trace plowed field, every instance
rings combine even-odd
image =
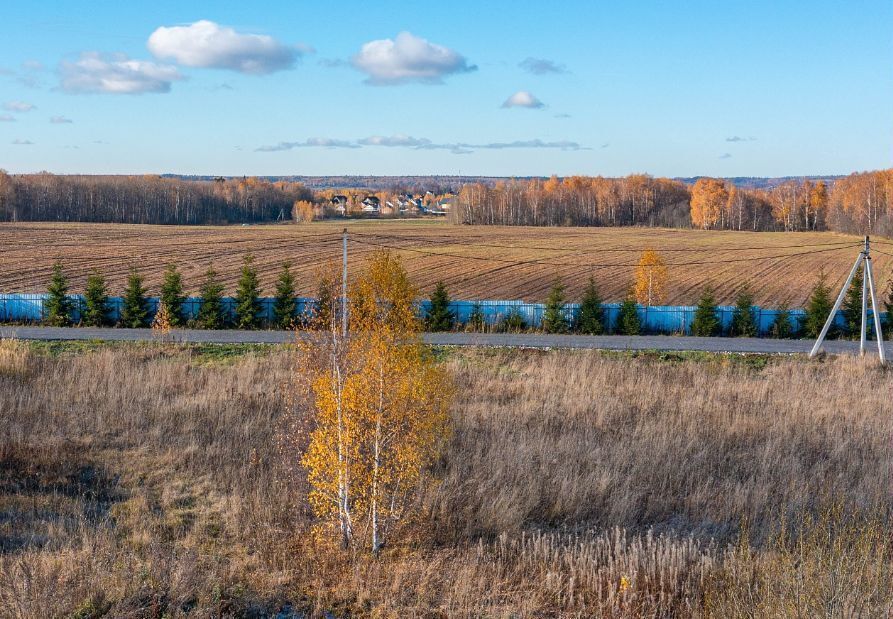
[[[351,270],[360,267],[364,255],[380,246],[398,249],[414,282],[427,293],[437,280],[444,280],[453,298],[543,300],[556,277],[562,279],[572,300],[577,297],[592,275],[606,300],[618,300],[629,285],[642,250],[649,247],[660,252],[669,266],[668,304],[693,304],[705,286],[712,286],[721,302],[730,302],[742,285],[749,284],[758,304],[773,305],[785,300],[795,307],[803,304],[821,268],[825,270],[832,286],[840,286],[858,252],[859,237],[828,233],[754,233],[635,228],[549,228],[453,226],[442,222],[349,221]],[[316,274],[325,264],[340,261],[342,221],[295,225],[195,227],[92,224],[0,223],[0,292],[42,292],[46,287],[54,260],[61,259],[74,291],[82,291],[86,277],[94,268],[107,277],[113,295],[121,291],[131,264],[144,274],[151,293],[156,293],[165,264],[173,261],[179,265],[190,293],[197,291],[204,271],[213,264],[230,292],[234,289],[243,255],[253,253],[265,292],[270,294],[282,262],[291,261],[298,280],[299,295],[312,295],[316,288]],[[893,257],[876,253],[873,261],[882,291],[893,271]],[[893,243],[879,238],[876,248],[893,255]]]

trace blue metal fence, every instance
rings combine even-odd
[[[451,308],[460,324],[469,322],[473,312],[478,308],[486,324],[495,328],[514,312],[520,315],[528,327],[535,328],[540,326],[545,308],[544,304],[507,300],[483,300],[479,301],[452,301]],[[638,306],[638,313],[643,332],[673,334],[689,334],[696,309],[694,306],[658,306],[648,307]],[[44,317],[44,304],[48,294],[0,294],[0,322],[40,322]],[[776,309],[754,307],[754,311],[760,335],[768,334],[780,311]],[[620,303],[608,303],[604,306],[606,327],[610,330],[616,325]],[[123,301],[122,297],[110,297],[108,303],[108,316],[110,321],[117,322],[120,318]],[[191,320],[197,316],[201,303],[201,298],[191,297],[184,302],[184,317]],[[297,316],[310,315],[316,302],[313,298],[297,298]],[[723,330],[727,330],[731,323],[734,306],[720,306],[717,311]],[[275,300],[271,298],[260,298],[261,318],[272,321]],[[74,322],[79,322],[84,301],[82,295],[72,295]],[[806,313],[801,309],[791,309],[790,314],[792,325],[795,329]],[[573,321],[579,313],[579,304],[567,304],[565,308],[565,316]],[[224,311],[233,319],[235,313],[235,301],[231,298],[223,298]],[[150,313],[154,314],[158,305],[158,298],[147,298]],[[430,305],[430,301],[421,301],[419,305],[420,313],[424,314]],[[845,324],[842,311],[837,313],[836,324],[841,327]]]

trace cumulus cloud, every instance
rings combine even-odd
[[[317,137],[315,138],[310,138],[304,141],[290,142],[280,142],[274,145],[260,146],[254,150],[258,152],[275,152],[291,150],[297,148],[317,147],[332,148],[359,148],[359,145],[351,141],[328,138],[323,138]]]
[[[532,109],[537,109],[545,107],[542,101],[541,101],[528,91],[518,91],[509,97],[502,105],[503,108],[511,108],[518,107]]]
[[[528,57],[517,66],[530,73],[535,75],[558,74],[568,73],[565,65],[557,63],[551,60],[539,58]]]
[[[248,74],[264,74],[291,68],[301,54],[312,50],[307,47],[288,46],[267,35],[241,33],[231,28],[206,20],[201,20],[188,25],[157,28],[149,37],[147,45],[151,53],[160,59],[174,61],[182,65],[192,67],[226,69]]]
[[[53,116],[49,119],[51,124],[71,124],[73,121],[67,117],[61,116]]]
[[[300,142],[281,142],[275,145],[262,146],[254,149],[259,152],[276,152],[308,147],[349,148],[374,147],[399,147],[417,150],[447,150],[454,154],[467,154],[479,150],[530,149],[553,149],[567,151],[589,150],[589,148],[572,141],[545,141],[540,139],[522,140],[507,142],[469,143],[462,142],[448,143],[438,143],[426,138],[416,137],[400,134],[390,136],[372,136],[353,141],[324,138],[313,138]]]
[[[3,108],[8,111],[15,112],[27,112],[36,109],[36,106],[30,103],[25,102],[21,101],[9,101],[3,104]]]
[[[103,55],[98,52],[83,52],[76,62],[62,61],[59,70],[61,81],[60,86],[63,91],[71,93],[100,93],[123,94],[165,93],[170,91],[171,83],[184,78],[175,67],[146,61],[130,59],[122,54]]]
[[[368,75],[366,82],[375,85],[393,85],[411,82],[438,84],[448,75],[476,71],[477,67],[468,63],[464,57],[455,51],[404,31],[400,33],[393,39],[376,40],[365,43],[357,54],[351,58],[351,65]]]
[[[10,114],[0,114],[0,122],[15,122],[16,118]]]
[[[14,145],[31,145],[35,144],[31,141],[26,139],[16,139],[12,141],[13,146]]]

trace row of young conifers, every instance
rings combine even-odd
[[[43,307],[43,323],[54,326],[102,326],[217,329],[304,328],[326,328],[339,313],[341,283],[335,272],[321,272],[318,276],[316,299],[302,307],[296,295],[296,282],[289,263],[284,263],[276,283],[270,312],[264,312],[260,301],[262,292],[252,255],[245,255],[235,294],[230,302],[224,298],[225,289],[215,269],[209,268],[200,286],[197,312],[187,312],[182,274],[174,263],[167,266],[156,303],[150,303],[143,277],[135,267],[131,269],[117,316],[112,316],[109,288],[102,274],[96,270],[89,276],[82,296],[72,296],[62,262],[55,263]],[[631,287],[611,320],[595,281],[591,278],[572,312],[562,282],[557,279],[543,305],[542,319],[539,325],[530,325],[519,308],[513,308],[493,323],[488,321],[480,304],[475,304],[465,320],[459,322],[445,283],[437,283],[429,299],[419,305],[420,318],[427,331],[510,332],[539,331],[552,334],[568,333],[637,335],[647,330],[641,319],[639,310],[648,303],[640,303],[636,285]],[[757,337],[760,331],[752,294],[745,286],[737,296],[731,320],[723,326],[714,292],[708,288],[704,289],[695,309],[690,331],[695,336]],[[832,292],[824,274],[820,273],[811,290],[810,298],[803,312],[794,314],[788,306],[779,307],[768,331],[768,336],[776,338],[817,337],[833,306]],[[842,306],[843,321],[834,325],[829,337],[857,337],[861,323],[862,275],[860,270],[854,278]],[[892,281],[885,294],[882,321],[888,331],[893,331],[893,285]]]

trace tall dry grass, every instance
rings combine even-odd
[[[18,350],[13,372],[0,373],[0,616],[266,616],[287,604],[315,615],[507,617],[768,616],[879,616],[893,602],[889,526],[891,374],[868,362],[842,358],[823,363],[779,359],[761,371],[730,362],[665,362],[582,353],[462,352],[447,357],[461,394],[454,410],[455,433],[420,500],[419,516],[404,526],[402,542],[386,549],[379,560],[345,557],[326,538],[314,537],[297,460],[276,438],[283,426],[292,361],[287,352],[244,357],[231,364],[205,364],[179,349],[127,347],[55,358]]]

